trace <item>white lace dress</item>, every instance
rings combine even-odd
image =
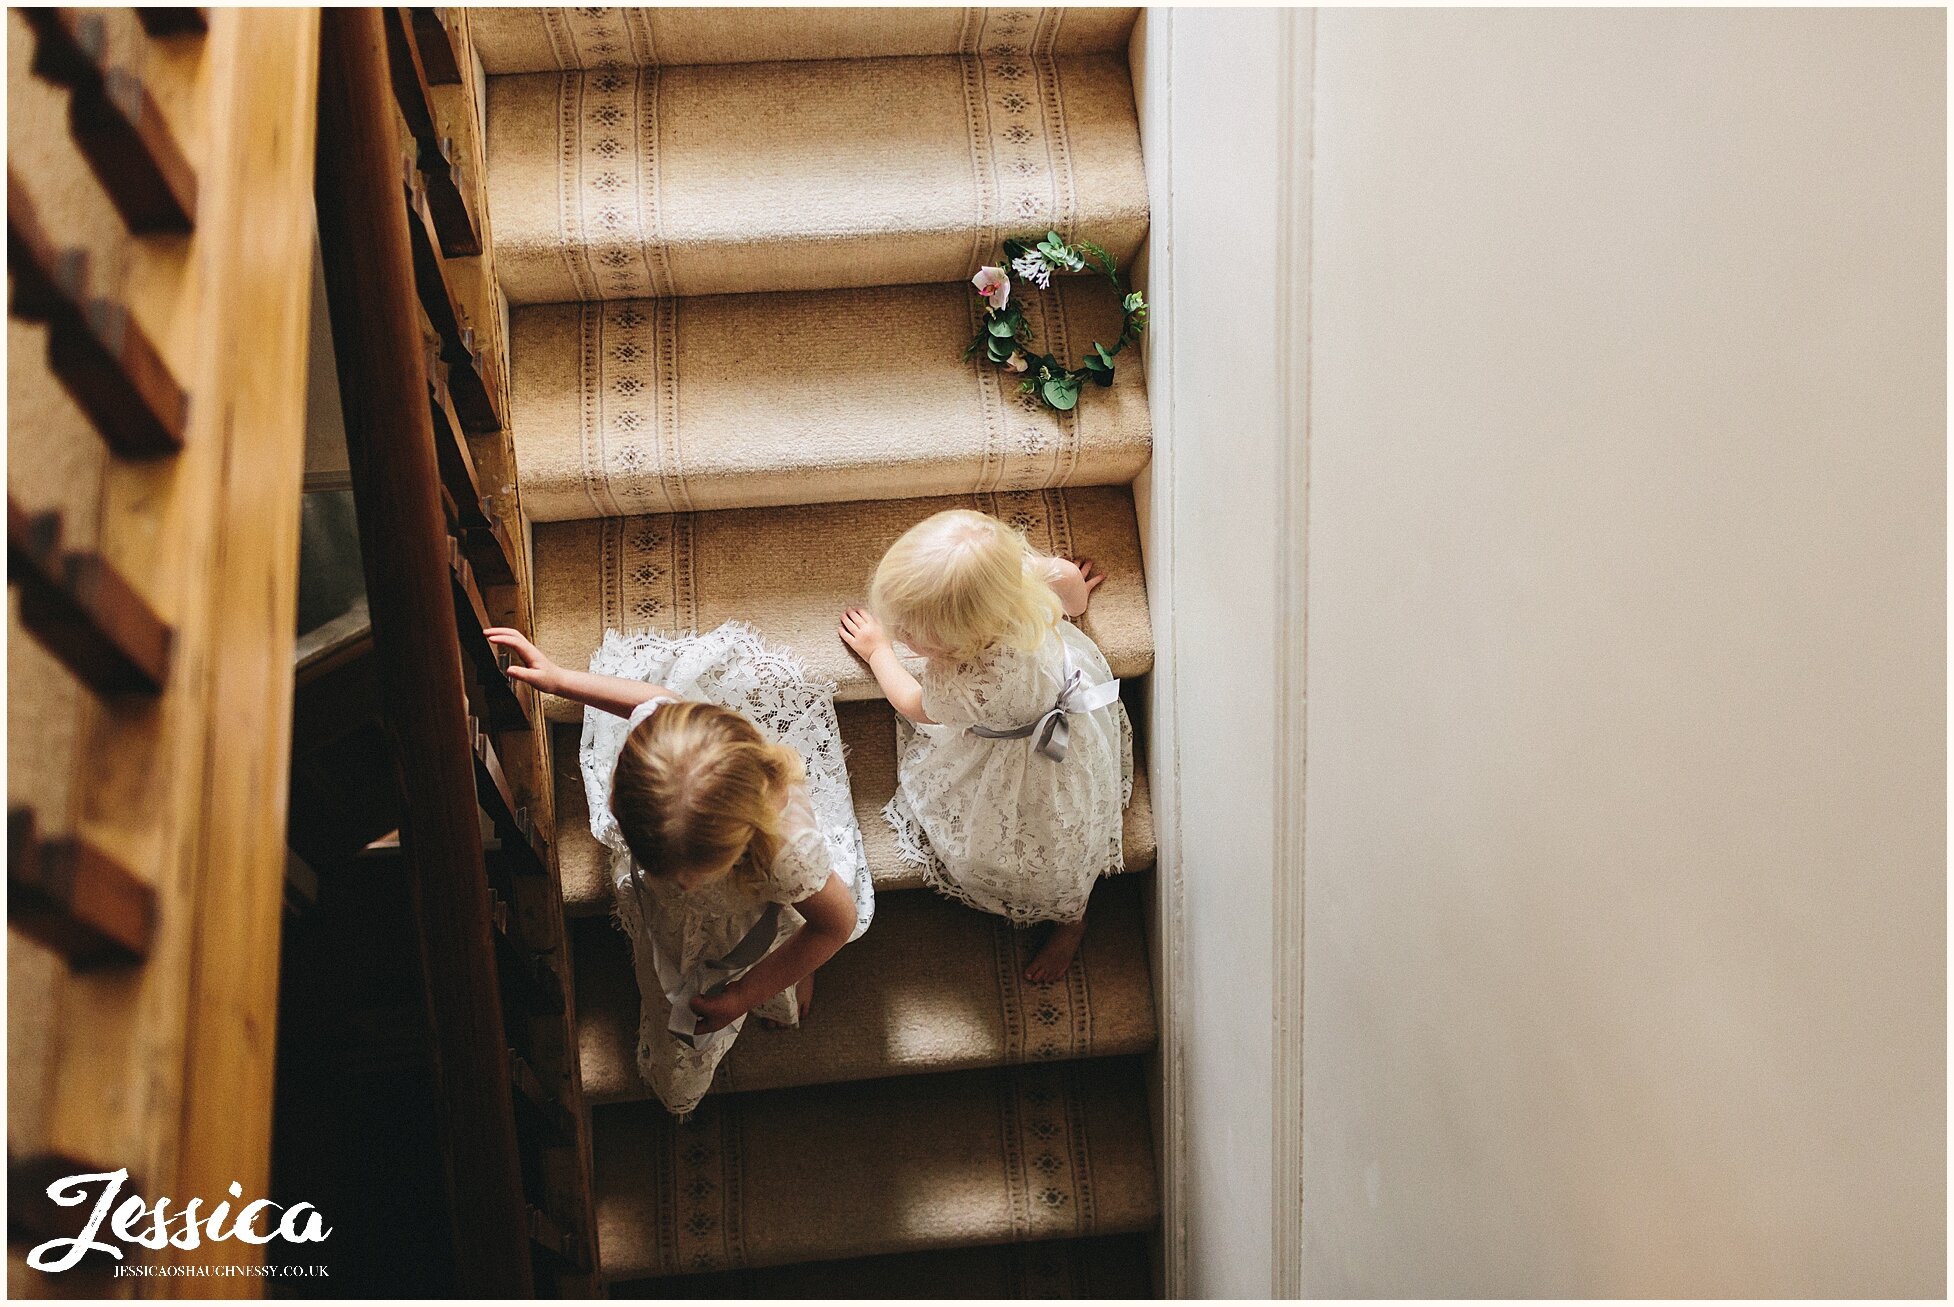
[[[873,890],[850,795],[831,683],[811,682],[795,658],[770,649],[750,627],[731,622],[703,636],[608,635],[590,662],[590,671],[663,685],[684,698],[709,701],[744,713],[768,739],[794,748],[804,759],[808,780],[794,788],[783,811],[784,844],[765,876],[728,876],[689,891],[638,874],[609,808],[611,777],[625,737],[654,706],[647,704],[629,719],[587,709],[580,757],[594,835],[607,847],[617,922],[631,940],[641,998],[638,1061],[643,1078],[669,1110],[682,1116],[691,1112],[709,1089],[715,1070],[743,1027],[744,1018],[708,1035],[697,1035],[689,998],[737,978],[804,924],[792,905],[819,891],[833,871],[849,885],[857,907],[856,939],[873,919]],[[797,998],[791,988],[755,1009],[756,1014],[791,1025],[798,1022]]]
[[[1053,708],[1062,687],[1075,670],[1085,687],[1104,686],[1113,679],[1102,652],[1076,625],[1061,621],[1042,646],[1031,653],[999,645],[969,662],[930,658],[921,677],[923,713],[936,725],[916,725],[898,717],[898,785],[883,814],[894,828],[903,860],[923,869],[926,880],[939,891],[1019,924],[1080,919],[1097,878],[1122,870],[1122,811],[1132,792],[1132,753],[1129,721],[1117,697],[1102,708],[1068,714],[1065,756],[1059,761],[1039,751],[1037,738],[985,738],[970,727],[1009,731],[1037,721]]]

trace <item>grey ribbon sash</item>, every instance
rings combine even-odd
[[[702,1047],[700,1042],[730,1032],[730,1026],[705,1036],[697,1036],[696,1029],[700,1017],[691,1009],[691,1000],[703,994],[711,994],[762,959],[771,950],[778,933],[781,904],[768,902],[757,923],[721,958],[704,960],[681,976],[674,975],[662,955],[658,959],[661,985],[670,1004],[668,1028],[673,1035],[692,1047]]]
[[[997,729],[976,725],[967,728],[971,734],[990,739],[1013,739],[1033,737],[1035,751],[1055,761],[1064,761],[1069,748],[1069,714],[1087,713],[1109,706],[1117,700],[1120,682],[1114,678],[1096,686],[1086,686],[1083,670],[1072,668],[1068,657],[1066,675],[1052,708],[1033,722],[1015,728]]]

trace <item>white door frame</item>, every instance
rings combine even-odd
[[[1311,138],[1314,11],[1152,8],[1142,14],[1130,50],[1151,199],[1151,236],[1135,274],[1154,309],[1145,352],[1155,440],[1152,466],[1137,484],[1157,659],[1149,690],[1150,773],[1160,849],[1154,959],[1161,1028],[1159,1162],[1168,1297],[1296,1297],[1301,1291],[1302,900]]]

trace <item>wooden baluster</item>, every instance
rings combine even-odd
[[[501,431],[500,395],[478,352],[466,312],[452,288],[428,205],[424,175],[403,159],[403,193],[408,212],[408,229],[417,286],[423,306],[441,341],[449,389],[466,431],[479,434]]]
[[[40,221],[33,202],[11,169],[8,175],[8,246],[13,279],[12,314],[48,325],[48,366],[111,448],[124,457],[147,457],[173,454],[181,449],[189,416],[189,399],[149,338],[121,304],[89,294],[87,258],[81,252],[59,250]]]
[[[142,80],[129,70],[106,65],[107,39],[103,17],[82,10],[55,8],[20,8],[38,37],[33,71],[70,89],[69,125],[76,143],[132,233],[185,233],[194,227],[197,208],[197,177]]]
[[[411,17],[411,32],[429,85],[456,85],[462,82],[460,63],[450,32],[435,7],[414,7],[407,10]]]
[[[172,631],[112,566],[93,552],[63,550],[59,514],[29,515],[8,495],[9,582],[18,588],[20,621],[61,663],[99,694],[160,694],[168,678]]]
[[[479,233],[453,153],[452,142],[439,131],[428,77],[407,11],[392,8],[386,12],[391,77],[395,96],[418,147],[417,166],[425,177],[430,200],[430,220],[443,252],[450,257],[478,256],[482,251]]]
[[[164,37],[205,34],[208,30],[208,15],[206,9],[197,7],[138,6],[135,11],[146,33],[153,37]]]
[[[154,888],[87,841],[76,838],[41,841],[31,810],[9,809],[9,925],[55,949],[77,970],[141,963],[147,956],[155,935],[157,904]]]

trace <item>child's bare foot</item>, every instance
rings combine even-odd
[[[1050,935],[1024,971],[1026,979],[1035,983],[1047,983],[1063,977],[1069,968],[1085,932],[1085,921],[1083,915],[1077,922],[1056,923]]]
[[[799,1020],[805,1021],[811,1010],[814,988],[814,978],[812,973],[796,985]],[[765,1027],[773,1029],[784,1028],[784,1023],[764,1016],[761,1020]]]

